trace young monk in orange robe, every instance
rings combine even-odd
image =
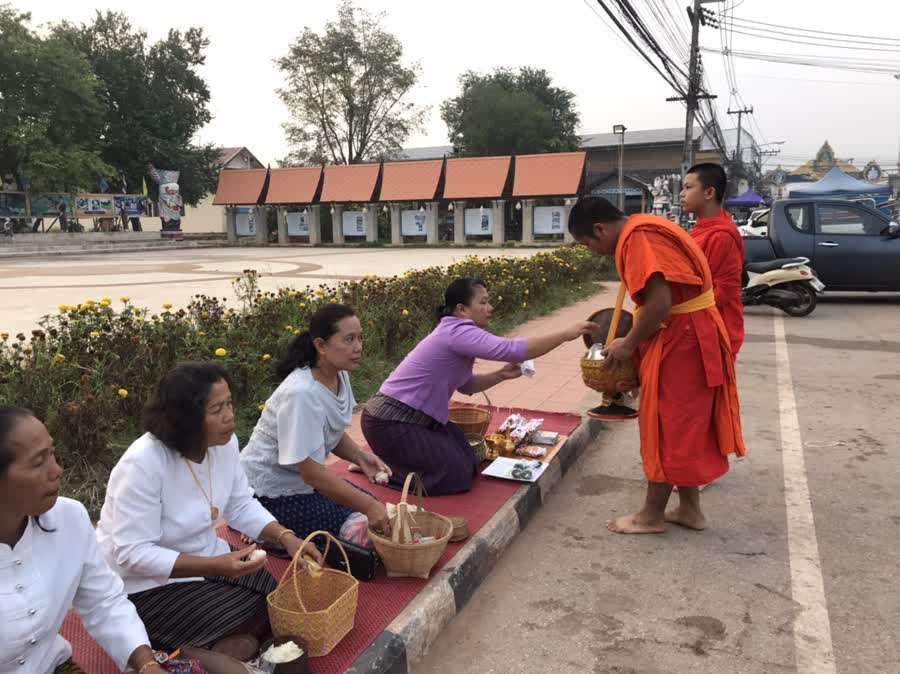
[[[617,270],[639,310],[629,334],[610,343],[604,352],[610,368],[635,357],[638,361],[641,392],[639,420],[642,462],[649,486],[642,510],[607,522],[609,530],[620,533],[662,533],[669,522],[700,530],[707,524],[700,506],[699,488],[728,472],[728,454],[744,455],[733,357],[728,334],[717,310],[709,267],[699,246],[684,230],[660,217],[641,213],[629,218],[603,198],[581,198],[571,211],[568,226],[574,238],[598,255],[615,255]],[[679,487],[679,506],[670,512],[665,510],[674,485]],[[622,390],[630,389],[636,382],[622,382]]]
[[[744,321],[741,297],[744,256],[743,240],[730,215],[721,207],[727,187],[727,178],[724,170],[719,164],[702,163],[691,167],[686,175],[680,197],[683,212],[695,214],[697,220],[691,234],[706,256],[712,276],[716,304],[729,336],[733,354],[736,359],[744,339]]]

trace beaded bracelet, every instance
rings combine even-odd
[[[155,666],[159,667],[159,663],[155,660],[150,660],[140,667],[137,674],[145,674],[145,671],[150,667]]]
[[[296,534],[293,530],[287,529],[283,531],[277,536],[276,541],[277,544],[281,545],[281,540],[286,534],[290,534],[296,536]]]

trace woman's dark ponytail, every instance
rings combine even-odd
[[[338,332],[338,322],[348,317],[352,317],[356,315],[351,307],[341,304],[329,304],[318,310],[312,317],[310,321],[310,328],[294,338],[284,358],[276,366],[275,371],[278,381],[283,380],[298,368],[311,368],[316,366],[318,362],[318,354],[315,344],[315,339],[327,340]]]
[[[455,279],[447,288],[444,295],[444,304],[437,307],[435,315],[439,323],[443,318],[453,315],[457,306],[461,304],[469,306],[476,293],[476,288],[481,287],[487,289],[487,286],[483,280],[477,278],[467,277]]]
[[[317,354],[313,337],[310,331],[306,330],[294,338],[285,357],[276,365],[276,375],[279,380],[283,380],[292,372],[298,368],[303,368],[312,367],[316,364]]]

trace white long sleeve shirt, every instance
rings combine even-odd
[[[60,497],[53,508],[39,519],[46,532],[30,520],[23,535],[13,548],[0,543],[0,674],[46,674],[71,657],[72,647],[58,632],[69,609],[74,607],[86,629],[113,659],[121,670],[126,669],[128,659],[137,647],[149,644],[149,639],[133,605],[126,597],[121,579],[110,570],[97,545],[93,528],[85,508],[76,501]]]
[[[131,594],[170,583],[202,580],[198,578],[169,578],[180,553],[209,557],[230,552],[230,546],[215,533],[208,499],[211,481],[213,503],[230,526],[257,540],[263,528],[276,519],[255,499],[239,460],[239,445],[235,435],[226,445],[210,447],[202,464],[190,463],[194,478],[185,459],[178,453],[166,447],[153,435],[146,433],[135,441],[125,452],[111,473],[97,531],[97,539],[109,565],[122,577],[127,593]]]

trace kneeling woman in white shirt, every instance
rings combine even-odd
[[[250,559],[255,545],[235,552],[214,530],[221,517],[232,527],[249,537],[283,547],[293,558],[303,542],[281,525],[253,496],[239,461],[239,451],[228,375],[221,366],[211,363],[185,363],[174,368],[163,378],[144,412],[145,433],[126,450],[111,474],[96,534],[109,564],[124,580],[125,588],[144,622],[154,647],[170,649],[187,644],[230,652],[236,642],[247,642],[246,636],[264,637],[268,629],[266,595],[275,589],[275,579],[263,568],[266,559]],[[320,562],[319,552],[310,544],[307,552]]]
[[[365,513],[371,526],[379,531],[389,532],[390,528],[385,505],[368,493],[341,478],[325,466],[330,453],[358,465],[373,483],[378,472],[390,473],[390,469],[374,454],[363,451],[346,432],[351,423],[355,403],[348,372],[360,367],[363,345],[360,321],[349,306],[329,303],[312,315],[309,329],[295,338],[283,360],[277,366],[276,375],[282,381],[267,401],[260,418],[241,456],[241,461],[257,497],[266,508],[300,535],[323,529],[338,537],[343,525],[354,512]]]
[[[55,460],[52,438],[44,425],[30,412],[18,407],[0,406],[0,672],[44,674],[55,671],[76,672],[82,671],[71,661],[72,647],[58,632],[68,611],[73,606],[87,630],[123,671],[128,665],[142,674],[161,674],[165,671],[154,660],[147,634],[133,606],[126,597],[121,580],[111,571],[99,551],[88,514],[80,502],[58,497],[62,471]]]

